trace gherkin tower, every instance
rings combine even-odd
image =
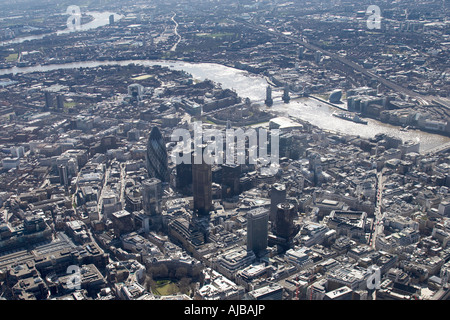
[[[150,133],[147,144],[146,160],[146,164],[149,176],[152,178],[156,178],[164,182],[169,182],[168,160],[168,156],[167,151],[163,137],[160,131],[157,127],[153,127]]]

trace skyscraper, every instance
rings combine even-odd
[[[247,213],[247,250],[251,250],[257,255],[262,252],[267,248],[268,242],[268,232],[269,210],[264,208],[261,207],[251,210]]]
[[[44,91],[45,101],[44,111],[46,111],[50,110],[53,106],[53,98],[51,92],[47,91]]]
[[[66,186],[69,184],[68,169],[67,165],[59,165],[58,167],[58,171],[60,179],[60,181],[61,185]]]
[[[132,84],[128,86],[128,96],[134,101],[141,101],[142,97],[144,93],[144,89],[145,89],[142,85],[138,84]]]
[[[62,110],[64,109],[64,95],[62,94],[58,94],[56,98],[57,105],[57,109]]]
[[[269,84],[266,89],[266,95],[265,104],[270,107],[271,106],[273,105],[272,93],[272,89]]]
[[[301,60],[303,60],[304,56],[304,49],[306,49],[302,46],[300,46],[299,49],[298,54],[298,58]]]
[[[184,194],[192,195],[192,164],[181,163],[176,165],[176,187],[178,191]]]
[[[229,198],[238,195],[240,191],[240,184],[241,166],[234,164],[222,164],[222,198]]]
[[[289,93],[290,89],[288,84],[286,84],[284,88],[283,93],[282,99],[284,102],[285,103],[289,103],[290,99],[290,97]]]
[[[147,143],[146,162],[149,177],[153,178],[157,178],[163,182],[169,182],[168,157],[167,151],[164,140],[161,133],[157,127],[154,127],[151,132]]]
[[[194,210],[200,215],[208,215],[212,207],[212,166],[206,163],[202,156],[202,161],[200,164],[196,164],[193,158],[192,163],[192,182],[193,188],[194,206]],[[207,145],[203,145],[201,149],[203,151],[206,146]]]
[[[277,207],[279,203],[285,202],[286,198],[286,187],[284,184],[278,183],[274,183],[271,188],[270,195],[271,202],[270,209],[270,221],[275,222],[277,212],[278,208]]]
[[[144,213],[147,215],[157,215],[161,213],[162,186],[161,182],[162,181],[156,178],[152,178],[143,182],[141,189]]]
[[[315,54],[315,61],[318,65],[321,61],[322,59],[322,53],[320,51],[316,51]]]
[[[275,234],[279,237],[285,239],[287,244],[290,243],[299,230],[299,229],[294,223],[294,219],[296,216],[295,208],[293,204],[284,202],[277,205],[277,211],[275,225]]]

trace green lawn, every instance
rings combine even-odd
[[[6,57],[6,61],[8,62],[11,62],[17,60],[18,56],[18,53],[14,53],[10,54],[10,55]]]
[[[64,112],[69,112],[69,110],[73,109],[78,104],[75,102],[64,102]]]
[[[156,281],[156,287],[152,288],[152,292],[157,295],[164,296],[173,294],[177,292],[178,292],[178,287],[176,283],[174,283],[170,280],[158,280],[160,281]]]

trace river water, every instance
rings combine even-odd
[[[354,135],[364,138],[371,138],[380,133],[385,133],[400,138],[404,141],[412,140],[420,143],[420,152],[424,152],[442,145],[450,143],[450,138],[436,134],[429,133],[416,130],[402,131],[397,127],[374,120],[368,119],[368,125],[359,124],[337,118],[331,115],[336,111],[340,111],[325,103],[309,98],[292,99],[289,104],[285,104],[280,100],[281,92],[274,90],[274,104],[272,109],[283,115],[290,116],[306,121],[323,129],[338,133]],[[177,61],[135,60],[127,61],[92,61],[64,64],[37,66],[21,68],[16,67],[9,69],[0,70],[0,75],[23,73],[52,71],[60,69],[89,68],[104,66],[120,65],[124,66],[133,63],[145,66],[161,65],[176,70],[183,70],[191,74],[195,79],[202,80],[208,79],[220,84],[224,88],[235,90],[237,94],[243,98],[247,97],[256,102],[262,102],[265,98],[265,92],[267,84],[265,77],[253,75],[245,71],[218,64],[210,63],[192,63]]]
[[[93,29],[110,24],[109,23],[109,19],[110,15],[114,15],[114,20],[117,21],[123,18],[123,16],[112,12],[86,12],[86,15],[92,16],[93,20],[88,23],[81,25],[77,31],[85,31]],[[5,45],[22,43],[26,41],[38,40],[50,35],[61,35],[70,33],[75,31],[68,29],[60,30],[53,33],[38,35],[17,38],[1,42],[0,41],[0,46],[5,46]],[[69,15],[66,16],[69,18]]]
[[[281,102],[275,103],[273,109],[309,122],[314,125],[327,130],[340,133],[357,136],[364,138],[372,138],[377,134],[384,133],[399,138],[403,141],[411,140],[420,143],[420,152],[425,152],[443,145],[450,143],[450,138],[448,137],[416,130],[401,131],[400,127],[389,125],[373,119],[364,119],[368,121],[367,125],[355,123],[337,118],[333,116],[333,112],[340,111],[324,103],[311,98],[302,98],[293,100],[288,104]]]

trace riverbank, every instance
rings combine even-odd
[[[283,103],[280,97],[274,95],[274,104],[270,110],[308,122],[315,126],[328,131],[344,134],[359,136],[363,138],[372,138],[376,135],[382,133],[394,136],[406,141],[420,142],[420,149],[422,153],[450,142],[450,138],[437,134],[429,133],[417,130],[403,132],[402,128],[383,123],[377,120],[369,119],[367,125],[358,124],[332,116],[335,108],[321,99],[310,97],[303,97],[291,100],[288,104]],[[0,70],[0,75],[17,75],[22,73],[43,72],[65,69],[82,68],[94,68],[102,66],[126,65],[133,64],[147,66],[160,65],[171,69],[184,71],[192,75],[193,79],[208,80],[221,84],[222,88],[233,90],[242,98],[249,98],[252,102],[259,101],[264,101],[266,92],[267,82],[264,76],[255,75],[245,71],[215,63],[196,63],[166,60],[126,60],[122,61],[90,61],[20,68],[18,67]]]

